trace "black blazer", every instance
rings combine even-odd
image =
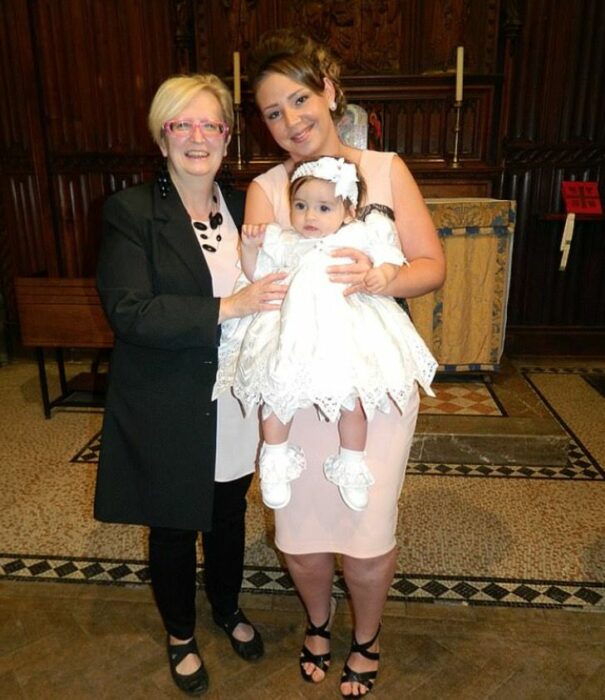
[[[103,521],[200,530],[211,529],[216,447],[216,402],[210,402],[217,364],[219,298],[214,298],[210,272],[191,227],[190,219],[174,188],[162,200],[157,183],[148,183],[119,192],[108,199],[103,210],[103,236],[97,272],[97,284],[102,303],[116,338],[112,353],[95,498],[95,517]],[[244,193],[233,191],[223,194],[238,228],[242,224]]]

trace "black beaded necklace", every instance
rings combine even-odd
[[[211,215],[207,224],[201,221],[192,220],[192,224],[198,233],[203,242],[201,247],[206,251],[212,253],[216,252],[220,243],[222,240],[222,236],[220,232],[220,225],[222,224],[223,218],[219,211],[216,215]],[[208,232],[208,223],[210,226],[210,230],[215,231],[218,227],[219,231],[214,236],[214,246],[210,240],[210,235]]]
[[[222,240],[222,236],[220,232],[220,227],[223,222],[223,217],[220,211],[212,212],[209,215],[208,223],[197,220],[192,220],[192,224],[194,228],[199,235],[203,242],[201,247],[206,251],[212,253],[216,252],[220,243]],[[214,246],[210,241],[210,236],[208,232],[208,225],[213,232],[218,230],[214,237]],[[218,197],[215,191],[212,198],[214,207],[219,206]]]
[[[224,221],[220,209],[216,183],[215,183],[212,198],[213,208],[217,211],[211,211],[209,215],[208,224],[202,221],[192,219],[192,224],[196,232],[204,242],[201,247],[206,251],[212,253],[217,252],[218,246],[222,240],[222,236],[220,232],[220,227]],[[166,199],[170,192],[173,184],[166,166],[164,164],[157,176],[157,181],[162,199]],[[213,245],[209,242],[208,225],[210,226],[210,230],[214,231],[218,228],[219,230],[214,237]]]

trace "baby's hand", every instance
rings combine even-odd
[[[400,270],[400,266],[390,263],[385,263],[373,268],[366,273],[363,282],[363,287],[368,293],[377,294],[383,292],[386,288],[395,278]]]
[[[242,227],[242,245],[248,247],[260,248],[263,242],[267,224],[244,224]]]
[[[366,273],[363,283],[366,291],[373,294],[377,294],[385,289],[389,281],[387,274],[380,266],[376,268],[373,268]]]

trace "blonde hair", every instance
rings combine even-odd
[[[148,127],[152,137],[156,144],[161,147],[163,139],[163,124],[178,114],[202,91],[207,91],[217,99],[221,107],[222,117],[231,132],[233,127],[234,121],[233,103],[230,91],[220,78],[213,74],[204,74],[176,75],[169,78],[162,83],[156,92],[151,104],[148,116]]]
[[[327,48],[310,37],[294,29],[280,29],[263,34],[256,46],[247,58],[247,75],[249,83],[255,94],[263,78],[272,73],[281,74],[305,86],[317,94],[323,94],[325,87],[324,79],[328,78],[334,86],[336,110],[330,112],[334,122],[338,122],[344,114],[346,107],[346,101],[340,81],[341,66]]]

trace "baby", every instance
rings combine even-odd
[[[290,426],[297,410],[313,405],[330,421],[339,421],[340,453],[328,457],[323,465],[326,478],[338,486],[343,501],[354,510],[364,510],[374,478],[364,458],[368,421],[377,410],[388,412],[394,404],[401,409],[419,382],[428,393],[437,365],[406,314],[391,297],[381,295],[405,262],[392,221],[380,213],[371,213],[364,222],[354,218],[366,188],[354,164],[329,156],[299,164],[292,174],[289,194],[292,229],[282,230],[278,225],[244,225],[242,232],[241,264],[249,282],[273,271],[287,271],[288,292],[278,313],[262,313],[223,323],[215,396],[230,386],[247,411],[261,404],[263,444],[260,453],[259,468],[263,501],[269,508],[284,508],[292,498],[290,482],[299,477],[307,462],[300,448],[289,443]],[[363,280],[367,293],[343,294],[345,285],[331,282],[325,269],[335,263],[330,251],[349,246],[364,252],[374,263]]]

